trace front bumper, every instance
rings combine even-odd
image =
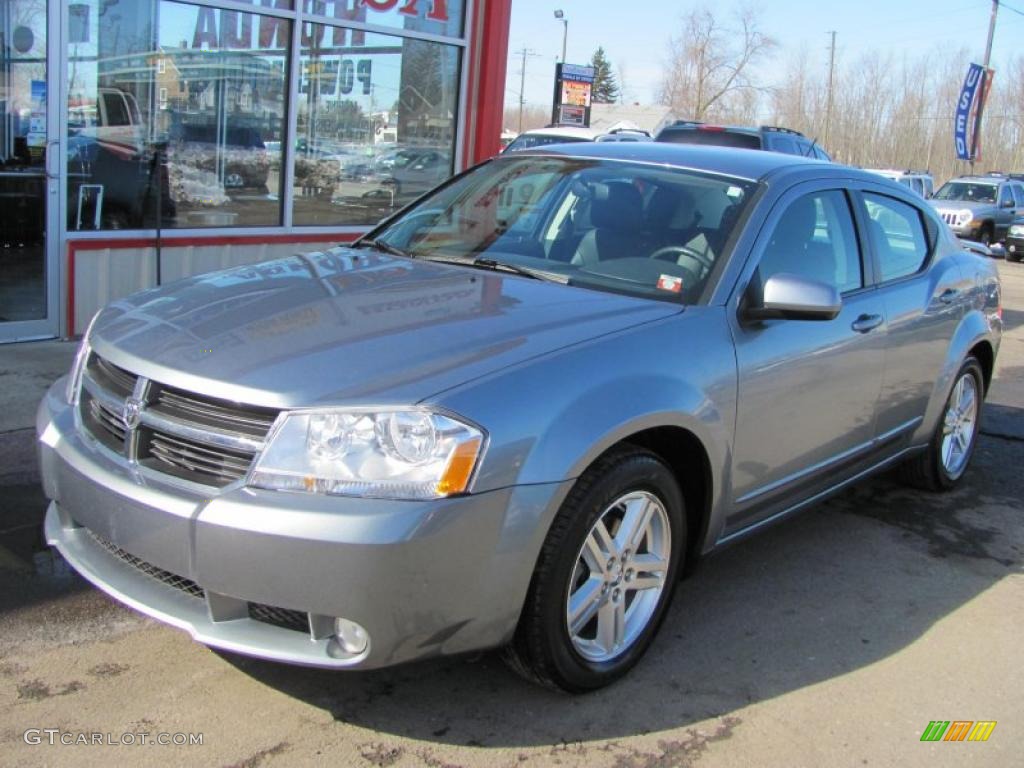
[[[207,645],[263,658],[312,666],[374,668],[425,657],[495,647],[507,641],[514,630],[543,537],[570,483],[513,487],[460,498],[426,502],[388,501],[265,491],[236,486],[212,490],[168,480],[128,465],[76,429],[74,413],[64,400],[62,380],[47,393],[36,417],[44,492],[51,500],[45,523],[46,537],[80,574],[113,597],[150,616],[183,629]],[[336,616],[359,623],[369,634],[369,648],[356,655],[345,654],[332,634]]]

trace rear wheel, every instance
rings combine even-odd
[[[653,639],[668,606],[682,565],[686,534],[682,493],[671,471],[657,456],[636,447],[612,450],[581,476],[559,511],[542,548],[516,634],[505,656],[513,669],[535,682],[573,692],[592,690],[610,684],[637,663]]]
[[[943,491],[953,488],[963,476],[973,455],[980,423],[984,386],[981,368],[976,358],[970,356],[964,362],[954,382],[939,423],[926,451],[910,460],[903,467],[903,478],[911,485],[928,490]]]

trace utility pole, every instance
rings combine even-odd
[[[523,129],[523,112],[525,100],[525,87],[526,65],[527,56],[535,55],[535,53],[525,47],[516,53],[521,54],[521,78],[519,100],[518,133],[521,133]]]
[[[829,61],[829,73],[827,95],[826,116],[823,143],[827,149],[829,144],[833,103],[834,75],[835,65],[835,53],[837,32],[834,30],[829,33],[831,38]]]
[[[977,156],[984,108],[987,99],[990,83],[990,77],[989,70],[994,36],[999,5],[999,0],[992,0],[992,6],[986,47],[983,64],[983,75],[981,83],[981,92],[978,100],[972,144],[970,154],[970,165],[973,172]]]

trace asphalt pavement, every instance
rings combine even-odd
[[[1001,263],[1006,330],[975,461],[960,489],[944,496],[910,491],[886,476],[865,482],[831,501],[713,557],[681,585],[662,631],[643,662],[622,682],[594,694],[572,697],[538,689],[511,674],[492,653],[425,663],[372,673],[339,673],[282,666],[209,651],[178,631],[144,618],[86,585],[42,544],[38,526],[43,512],[31,439],[32,411],[46,385],[69,367],[74,345],[56,343],[0,348],[0,765],[215,765],[450,766],[753,766],[1020,766],[1024,740],[1024,319],[1024,265]],[[931,720],[996,721],[988,742],[920,742]],[[152,745],[163,733],[165,741],[202,740],[201,744]]]

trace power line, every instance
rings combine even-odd
[[[996,4],[1008,10],[1021,16],[1024,16],[1024,11],[1018,9],[1005,3],[1000,1]]]

